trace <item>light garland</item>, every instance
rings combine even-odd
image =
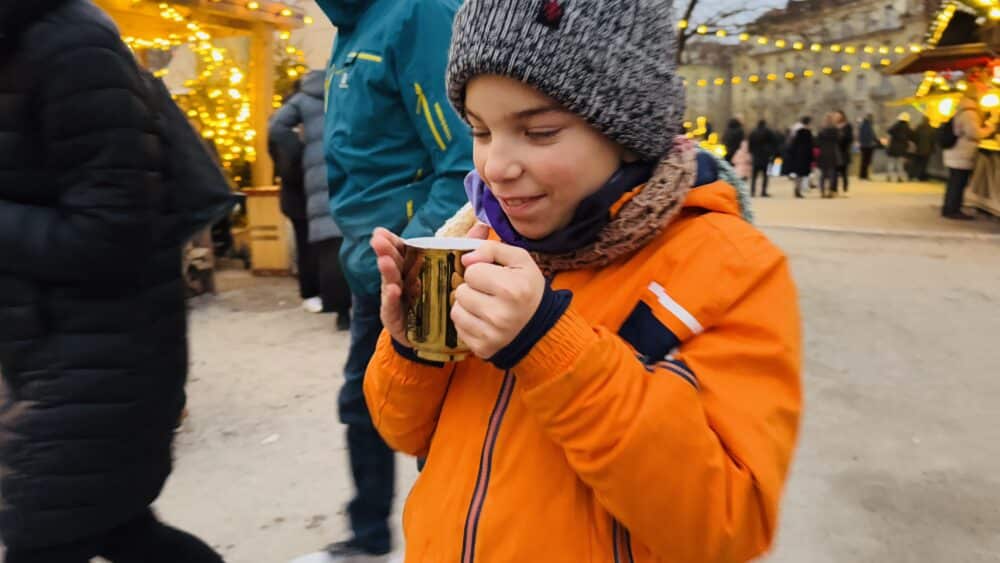
[[[880,44],[866,44],[860,45],[835,42],[831,43],[809,42],[799,39],[781,38],[765,35],[758,35],[719,28],[711,28],[703,25],[696,28],[696,34],[704,36],[713,35],[720,38],[735,37],[742,43],[752,43],[762,46],[772,45],[776,50],[785,50],[840,53],[851,55],[879,54],[883,55],[894,54],[899,55],[923,51],[923,46],[916,44],[902,44],[898,45]],[[687,29],[690,24],[684,20],[680,20],[677,25],[681,29]]]
[[[249,182],[249,168],[257,156],[254,144],[257,134],[251,123],[251,107],[246,80],[249,72],[235,61],[227,49],[214,45],[212,34],[197,22],[191,20],[169,4],[159,3],[160,17],[181,27],[184,31],[161,38],[145,39],[128,36],[122,39],[133,51],[148,50],[168,51],[180,45],[188,45],[198,59],[197,75],[184,83],[189,93],[173,96],[178,104],[199,130],[202,137],[215,145],[222,164],[235,183],[241,185]],[[280,31],[276,43],[275,62],[277,66],[276,81],[276,92],[287,93],[292,82],[306,72],[304,53],[290,44],[290,32]],[[280,107],[284,97],[278,93],[272,101],[273,107]],[[246,5],[250,9],[260,9],[259,3],[251,2]],[[166,75],[166,68],[153,73],[158,76]],[[291,8],[281,8],[283,16]],[[135,5],[143,0],[132,0]]]
[[[845,74],[853,72],[874,70],[878,67],[886,67],[892,64],[892,59],[885,58],[875,62],[865,61],[856,66],[845,64],[837,68],[830,66],[823,66],[818,73],[810,68],[797,73],[790,70],[780,73],[756,73],[743,76],[738,76],[707,78],[692,80],[685,79],[683,82],[685,86],[691,86],[702,88],[717,86],[750,84],[754,85],[769,82],[777,82],[782,79],[789,82],[801,79],[810,79],[821,75],[832,76],[838,73]]]

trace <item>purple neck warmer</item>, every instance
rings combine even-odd
[[[611,219],[610,209],[626,192],[649,180],[655,167],[655,163],[638,162],[623,164],[599,190],[581,201],[575,212],[570,225],[542,239],[535,240],[524,237],[517,232],[504,212],[499,202],[476,171],[469,172],[465,180],[465,190],[479,220],[491,227],[504,243],[531,251],[549,254],[567,253],[592,243]]]

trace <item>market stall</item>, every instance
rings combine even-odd
[[[291,82],[306,72],[303,53],[289,42],[291,31],[312,22],[298,6],[270,0],[94,0],[117,24],[124,40],[144,67],[168,81],[172,94],[236,188],[247,194],[274,191],[274,169],[267,148],[267,122],[274,108],[279,106]],[[255,272],[288,272],[290,262],[288,230],[272,216],[278,215],[276,198],[267,198],[248,206],[244,224],[223,224],[224,240],[242,247],[234,253],[242,257],[247,249]],[[218,253],[219,242],[205,233],[191,242],[184,268],[194,279],[210,276],[213,255]],[[210,278],[190,285],[201,288],[214,286]],[[188,64],[177,64],[183,58]],[[167,76],[172,72],[183,76]]]
[[[983,114],[1000,111],[1000,9],[1000,0],[947,0],[941,7],[928,30],[924,48],[907,56],[886,69],[887,74],[923,74],[924,79],[912,97],[897,101],[894,105],[909,105],[926,115],[934,127],[946,124],[959,107],[959,101],[973,82],[987,85],[987,89],[978,99]],[[965,203],[1000,218],[1000,137],[995,136],[980,143],[980,154],[966,193]]]

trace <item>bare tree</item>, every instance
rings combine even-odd
[[[707,14],[702,14],[699,6],[708,7],[711,3],[713,8],[718,4],[718,0],[685,0],[685,7],[679,20],[687,23],[686,27],[679,29],[677,36],[676,63],[682,64],[682,58],[686,48],[692,39],[702,35],[697,31],[701,28],[707,29],[708,33],[704,35],[715,34],[716,30],[723,29],[729,33],[737,34],[745,30],[747,25],[756,17],[774,6],[767,6],[751,8],[746,6],[747,2],[734,2],[734,7],[717,11]]]

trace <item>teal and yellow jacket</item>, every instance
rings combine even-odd
[[[332,213],[345,238],[341,254],[347,278],[355,294],[378,294],[379,282],[376,259],[368,243],[373,229],[380,225],[406,237],[430,236],[466,202],[462,179],[472,167],[472,148],[468,130],[448,103],[444,84],[453,17],[460,4],[459,0],[318,0],[319,5],[338,30],[326,79],[326,124],[324,138]]]

